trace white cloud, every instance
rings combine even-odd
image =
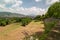
[[[22,7],[15,10],[19,11],[17,12],[24,14],[29,15],[29,14],[40,15],[44,14],[46,12],[45,9],[34,7],[28,8],[24,8]]]
[[[10,0],[4,0],[5,3],[9,3],[13,1]]]
[[[20,7],[16,8],[12,9],[14,8],[7,8],[1,5],[0,6],[1,9],[2,7],[3,11],[8,12],[18,13],[28,15],[32,14],[37,15],[41,15],[45,13],[47,11],[44,9],[35,7],[27,8]]]
[[[13,6],[12,4],[12,8],[16,8],[20,6],[20,4],[21,6],[23,2],[21,1],[16,1],[16,2]]]
[[[9,12],[18,13],[27,15],[32,14],[37,15],[41,15],[45,13],[46,12],[45,9],[35,7],[27,8],[20,7],[22,4],[23,3],[22,0],[4,0],[4,4],[2,4],[4,5],[0,4],[0,8],[4,10],[1,11]],[[12,6],[8,8],[4,6],[7,4],[10,4],[8,3],[14,4]],[[37,0],[35,1],[39,1],[41,0]]]
[[[56,2],[59,2],[59,0],[46,0],[46,4],[48,5],[52,4]]]
[[[11,4],[15,3],[15,0],[1,0],[6,4]]]
[[[17,7],[21,5],[22,5],[23,1],[21,0],[2,0],[0,4],[0,5],[5,4],[5,5],[10,4],[12,4],[12,7]]]
[[[36,2],[40,2],[42,0],[35,0]]]
[[[38,8],[36,7],[27,8],[19,7],[22,5],[23,1],[21,0],[5,0],[4,3],[5,4],[0,4],[0,8],[4,9],[3,10],[3,11],[8,12],[19,13],[27,15],[32,14],[38,15],[42,15],[42,14],[46,13],[47,9]],[[59,0],[46,0],[46,4],[49,5]],[[5,5],[8,4],[9,3],[13,4],[10,8],[6,8]],[[42,1],[40,0],[34,0],[37,2]]]

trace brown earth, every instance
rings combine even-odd
[[[34,34],[35,32],[42,31],[40,32],[44,31],[43,27],[44,29],[44,24],[41,22],[31,22],[30,24],[25,27],[20,27],[13,30],[10,30],[9,29],[10,26],[12,25],[9,26],[8,24],[9,27],[4,27],[0,27],[0,40],[23,40],[24,37],[30,35]],[[9,31],[5,32],[4,32],[7,28]],[[2,32],[2,33],[1,34],[1,32]]]

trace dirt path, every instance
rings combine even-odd
[[[40,22],[35,22],[37,23],[31,22],[30,24],[25,27],[21,27],[16,29],[17,30],[12,30],[11,32],[7,33],[4,35],[0,36],[0,40],[23,40],[23,39],[25,36],[34,34],[36,32],[41,31],[42,33],[44,26],[45,25]]]

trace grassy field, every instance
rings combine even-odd
[[[20,23],[15,23],[2,27],[0,27],[0,35],[3,35],[10,32],[11,31],[16,29],[20,27],[21,27]]]
[[[37,22],[32,21],[32,22],[24,27],[19,24],[21,23],[15,23],[8,25],[4,27],[0,27],[0,40],[22,40],[25,36],[34,34],[34,33],[39,31],[43,31],[44,26],[43,21]],[[26,35],[26,33],[27,33],[27,34]]]

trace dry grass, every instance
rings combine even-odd
[[[43,30],[44,26],[44,25],[42,21],[40,22],[33,22],[35,21],[32,22],[28,25],[25,27],[23,27],[16,23],[14,24],[8,25],[5,27],[0,27],[0,40],[23,40],[24,37],[28,35],[31,35],[36,32],[41,31],[45,31]]]

